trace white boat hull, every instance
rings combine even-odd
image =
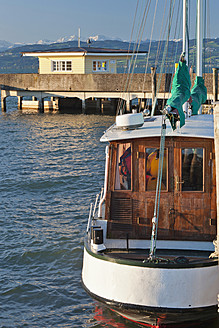
[[[87,291],[94,297],[116,307],[117,304],[119,308],[130,309],[136,309],[140,310],[147,309],[151,312],[169,312],[175,313],[184,311],[190,313],[197,312],[200,314],[201,310],[211,310],[216,316],[217,296],[219,292],[219,266],[215,265],[181,268],[171,268],[151,267],[142,263],[139,265],[132,263],[125,264],[118,261],[107,260],[103,255],[93,253],[89,248],[84,248],[84,255],[82,277],[83,283]],[[188,316],[192,320],[192,315]]]

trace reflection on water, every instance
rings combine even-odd
[[[98,302],[94,302],[93,306],[94,308],[94,315],[92,319],[90,321],[90,325],[85,327],[94,327],[95,320],[96,322],[95,328],[96,327],[105,327],[114,328],[112,327],[120,328],[124,328],[151,327],[150,325],[133,322],[122,317],[114,311],[111,310],[105,306]],[[163,328],[195,328],[199,327],[200,328],[218,328],[219,326],[219,320],[211,320],[213,321],[194,323],[189,323],[165,325],[160,326]],[[154,325],[156,326],[152,326],[153,328],[157,328],[158,326]]]
[[[8,104],[9,111],[5,114],[0,114],[0,133],[1,137],[0,150],[1,161],[0,172],[0,229],[1,233],[0,246],[0,327],[84,327],[110,327],[127,328],[139,326],[124,319],[108,309],[102,308],[93,301],[85,292],[81,286],[81,272],[83,249],[83,238],[86,227],[90,203],[103,186],[105,153],[105,144],[100,144],[99,139],[106,128],[113,123],[114,118],[101,116],[69,115],[53,115],[47,114],[25,115],[14,110],[15,106],[13,98]]]

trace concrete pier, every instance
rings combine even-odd
[[[157,101],[157,112],[168,98],[171,84],[171,74],[161,74],[156,73],[156,69],[152,66],[150,74],[133,74],[129,88],[124,91],[124,80],[127,77],[123,74],[61,74],[57,75],[49,74],[0,74],[1,102],[2,111],[6,112],[6,98],[9,96],[18,96],[18,109],[23,110],[32,108],[34,111],[43,112],[52,112],[63,111],[65,107],[69,113],[79,112],[84,113],[105,113],[114,115],[118,110],[118,103],[124,103],[124,110],[129,113],[132,109],[133,103],[138,104],[137,109],[140,110],[144,109],[147,102],[147,107],[151,105],[156,95]],[[215,68],[211,74],[205,74],[206,85],[208,92],[208,102],[216,101],[218,97],[218,72]],[[195,76],[193,73],[193,81]]]

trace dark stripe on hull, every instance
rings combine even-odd
[[[219,318],[219,315],[217,311],[218,307],[216,306],[210,306],[202,308],[185,309],[169,308],[160,308],[143,306],[131,304],[127,304],[113,301],[100,297],[91,292],[84,284],[82,280],[82,285],[85,290],[91,297],[107,306],[124,317],[128,319],[139,323],[143,323],[147,325],[151,325],[153,327],[164,327],[168,324],[185,323],[194,323],[201,322],[214,319]]]
[[[179,263],[170,263],[167,261],[163,263],[159,261],[155,262],[145,261],[145,262],[141,260],[133,260],[127,259],[115,258],[109,255],[103,251],[102,253],[100,252],[96,253],[92,251],[89,245],[85,239],[84,246],[88,254],[95,258],[105,261],[106,261],[123,265],[135,266],[140,267],[144,267],[168,269],[181,269],[198,268],[205,267],[218,266],[218,261],[215,257],[215,259],[209,259],[209,257],[208,257],[204,260],[200,261],[185,263],[177,264]],[[194,252],[190,251],[190,255]]]

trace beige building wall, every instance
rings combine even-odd
[[[85,68],[84,57],[80,56],[53,56],[51,57],[39,57],[39,74],[65,74],[84,74],[85,72]],[[52,66],[52,61],[71,61],[72,63],[72,70],[70,71],[53,71]]]
[[[127,56],[88,56],[90,55],[82,56],[60,56],[42,56],[38,57],[39,59],[39,74],[92,74],[117,73],[117,60],[127,60]],[[54,71],[52,63],[54,61],[72,61],[72,70],[70,71],[64,70],[66,71]],[[107,71],[103,71],[93,70],[93,63],[95,60],[97,64],[99,61],[103,62],[106,61],[107,63]]]
[[[85,74],[92,74],[90,73],[96,74],[113,73],[117,73],[117,60],[126,60],[127,58],[127,56],[107,56],[101,55],[103,56],[85,56],[86,60],[85,61]],[[106,71],[93,71],[93,63],[94,61],[98,62],[99,61],[107,61],[108,63],[108,70]]]

